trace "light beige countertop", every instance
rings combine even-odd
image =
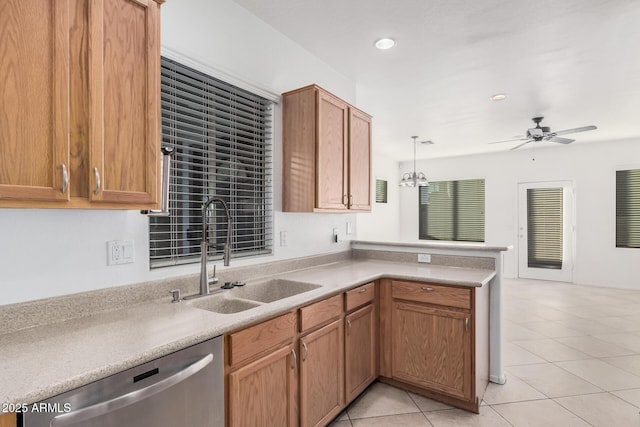
[[[191,307],[187,301],[173,304],[166,298],[52,324],[34,327],[0,335],[0,401],[15,404],[32,403],[72,389],[203,341],[249,325],[379,278],[388,277],[476,287],[488,284],[495,275],[493,269],[477,269],[372,260],[348,260],[277,275],[280,278],[321,285],[320,288],[234,314],[219,314]],[[258,280],[249,280],[248,286]]]

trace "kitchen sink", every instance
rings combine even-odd
[[[218,294],[195,299],[188,302],[189,305],[193,307],[210,311],[222,314],[232,314],[248,310],[262,305],[260,302],[248,301],[240,299],[230,298],[223,294]]]
[[[272,279],[264,282],[254,283],[250,283],[242,287],[237,287],[230,291],[233,296],[244,299],[266,303],[277,301],[289,297],[314,290],[321,286],[318,285],[282,279]]]

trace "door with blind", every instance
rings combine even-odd
[[[527,183],[519,183],[519,278],[526,278],[570,282],[572,281],[574,239],[573,234],[573,186],[571,181],[559,181],[557,182]]]

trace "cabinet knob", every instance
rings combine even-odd
[[[67,168],[65,164],[63,162],[62,167],[62,188],[61,190],[63,194],[67,191],[69,183],[69,177]]]

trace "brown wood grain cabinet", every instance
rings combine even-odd
[[[312,85],[283,94],[283,210],[287,212],[334,212],[371,211],[371,116],[359,110],[316,85]]]
[[[385,381],[455,406],[477,412],[488,381],[488,290],[486,286],[481,288],[448,286],[429,283],[384,279],[381,284],[380,332],[381,346],[380,375]]]
[[[345,385],[346,401],[351,402],[377,378],[376,364],[377,344],[376,313],[374,309],[374,304],[370,303],[350,314],[345,317]]]
[[[0,427],[15,427],[17,426],[17,422],[16,415],[15,413],[3,413],[5,414],[0,414]]]
[[[0,49],[3,53],[0,78],[0,158],[12,160],[0,162],[0,207],[109,208],[135,209],[156,207],[158,199],[160,133],[159,33],[161,0],[6,0],[0,27]]]
[[[253,426],[259,427],[282,426],[297,426],[295,406],[296,377],[296,357],[294,353],[293,344],[288,344],[255,361],[228,374],[228,408],[227,425],[240,427]]]
[[[344,398],[344,331],[341,318],[323,327],[300,338],[299,354],[301,359],[300,366],[300,426],[305,427],[324,426],[342,411],[345,403]]]

